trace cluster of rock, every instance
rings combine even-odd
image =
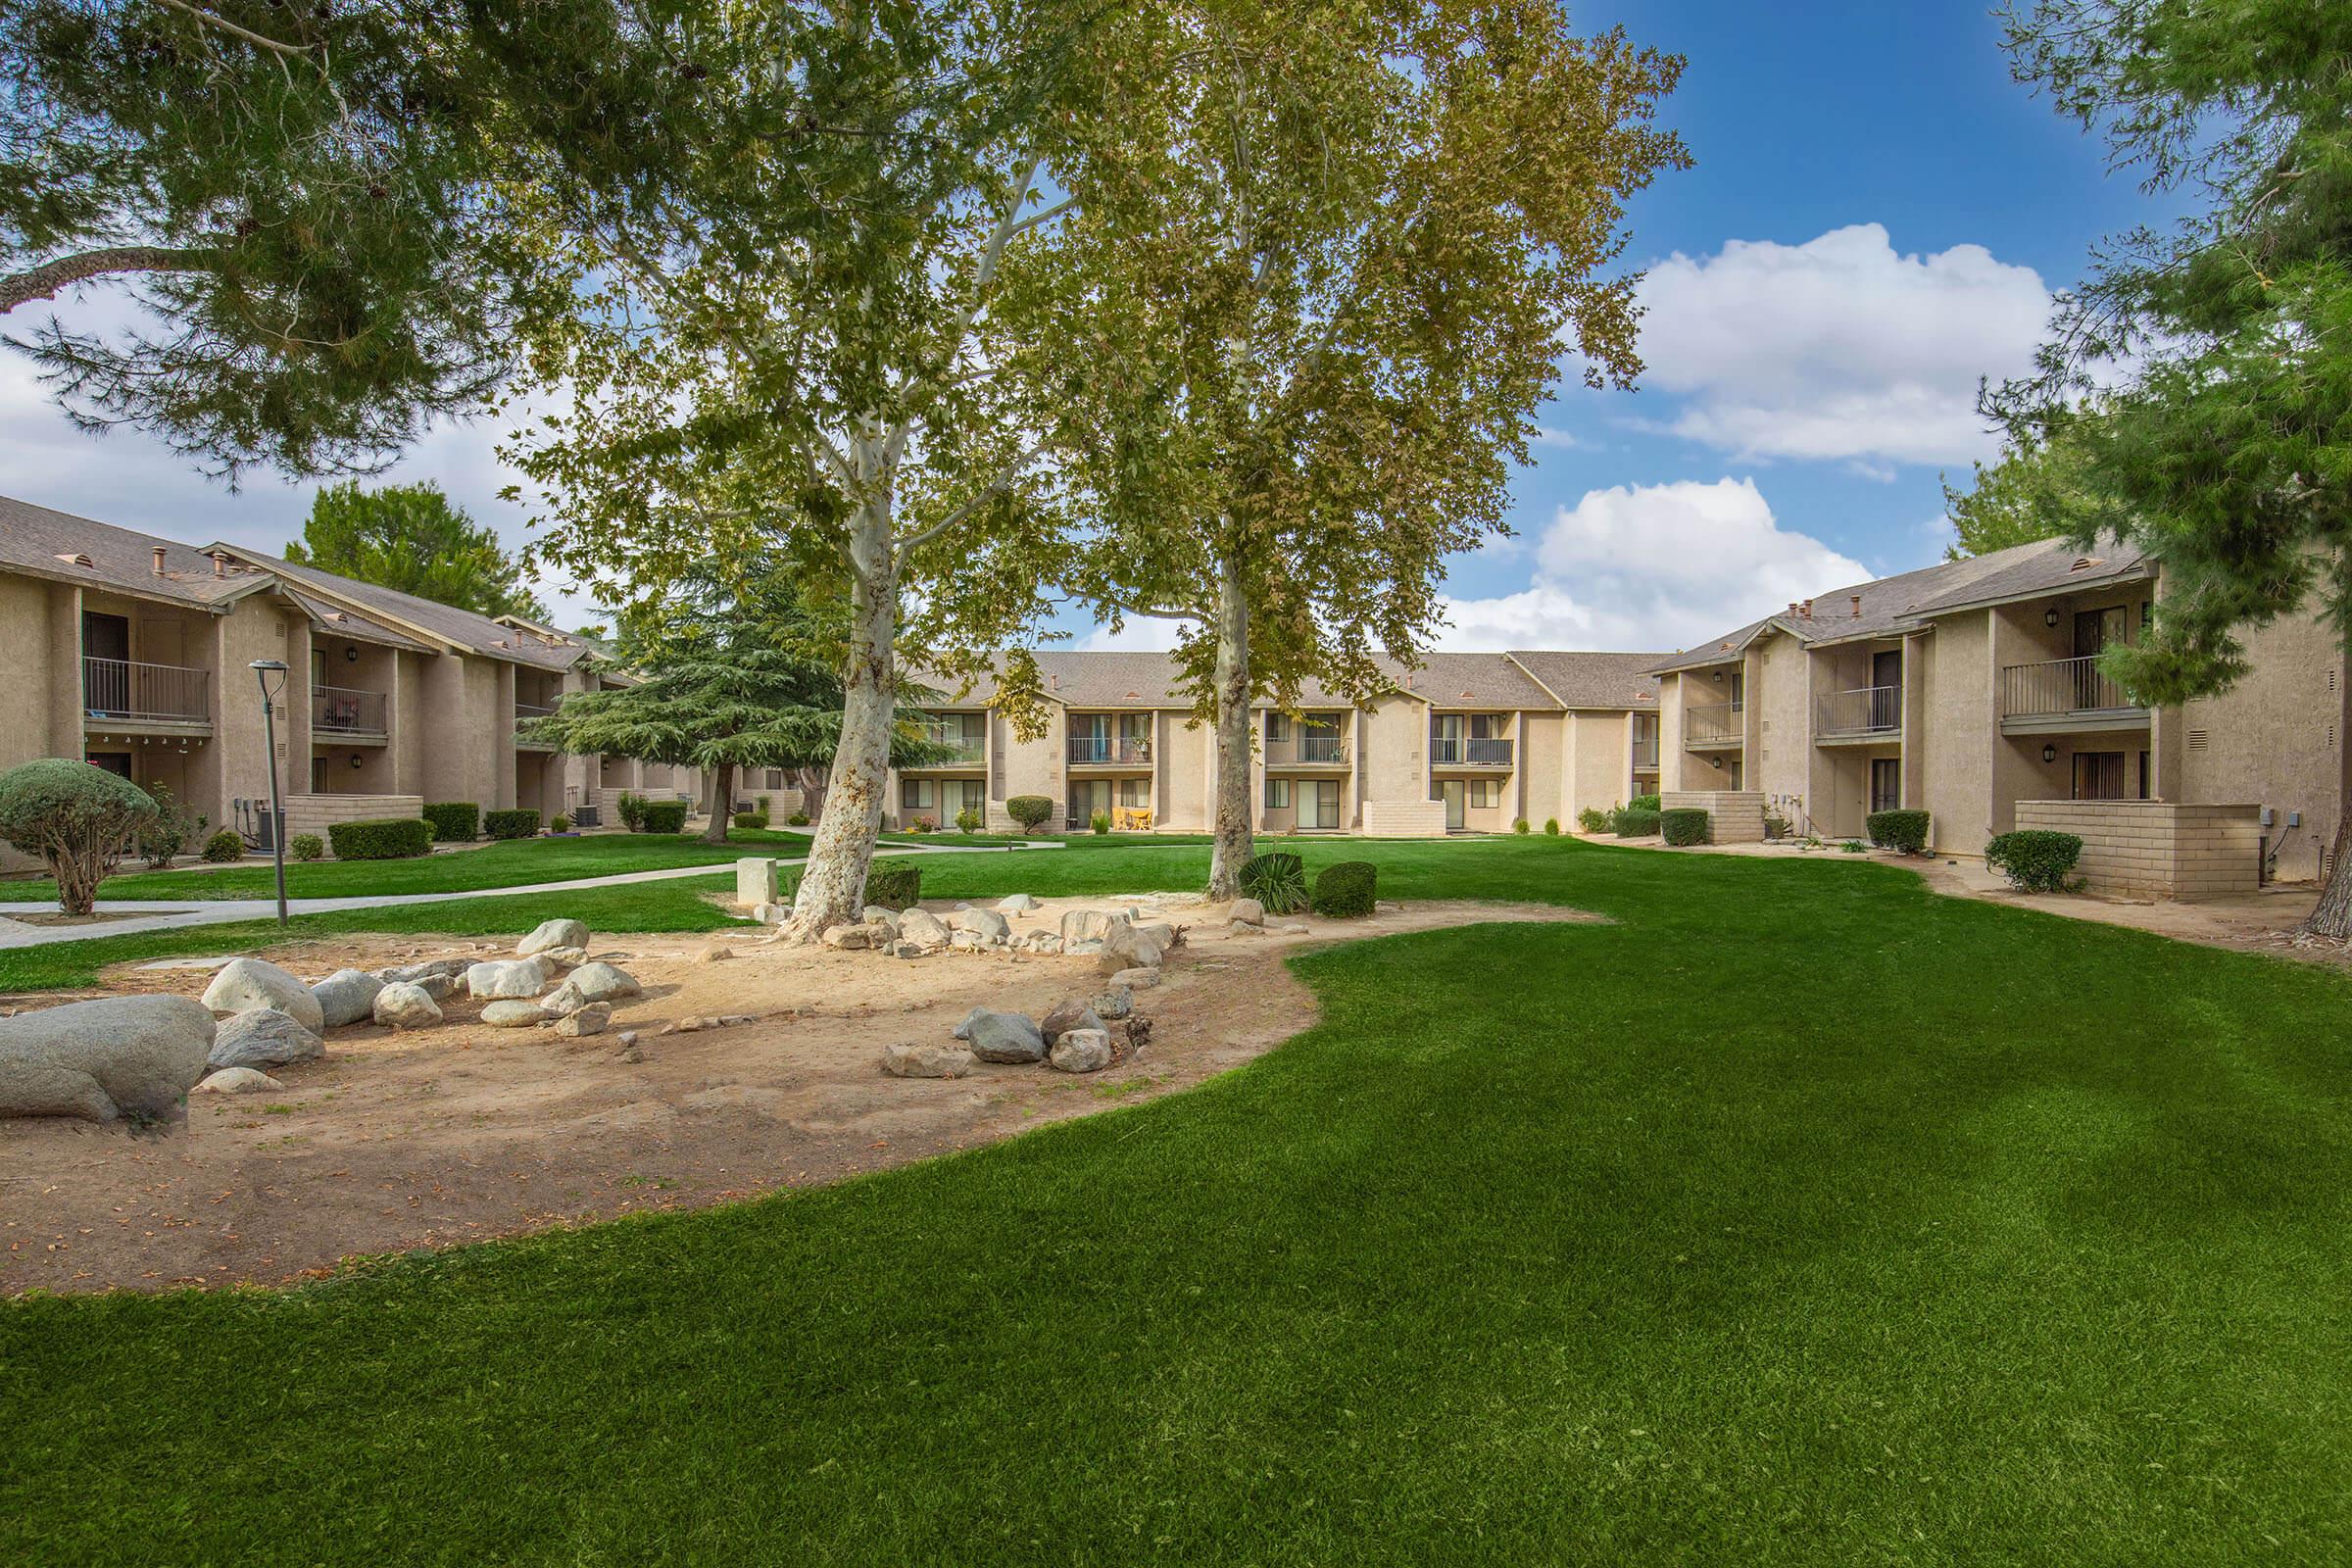
[[[459,992],[486,1002],[482,1022],[507,1027],[544,1025],[564,1036],[595,1035],[607,1029],[614,1001],[642,993],[638,981],[612,964],[588,958],[589,930],[578,920],[546,921],[520,942],[513,959],[443,958],[368,971],[346,967],[312,985],[263,958],[237,957],[220,967],[199,1002],[169,996],[116,998],[71,1004],[0,1021],[0,1115],[67,1115],[101,1121],[156,1119],[172,1112],[188,1093],[243,1094],[282,1088],[267,1070],[319,1058],[328,1030],[368,1022],[401,1031],[428,1027],[445,1019],[441,1004]]]

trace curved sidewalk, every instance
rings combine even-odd
[[[274,898],[215,901],[100,900],[95,907],[97,914],[131,914],[131,918],[98,920],[90,924],[31,925],[8,918],[12,914],[55,912],[55,903],[0,903],[0,950],[145,932],[275,917]],[[724,876],[734,869],[731,861],[712,862],[542,883],[445,892],[288,899],[290,915],[575,891],[696,876]],[[891,843],[877,848],[891,856],[1008,853],[1017,849],[1063,848],[1055,841],[1033,841],[1015,845],[931,846]],[[776,857],[779,865],[801,864],[804,856]]]

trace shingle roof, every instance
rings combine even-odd
[[[1631,708],[1655,701],[1656,686],[1641,673],[1657,662],[1653,654],[1537,653],[1523,657],[1554,662],[1576,695],[1570,704],[1529,673],[1520,655],[1433,653],[1416,671],[1384,658],[1375,661],[1391,689],[1439,708],[1557,710],[1564,707]],[[1161,652],[1058,650],[1036,654],[1047,699],[1075,710],[1192,709],[1193,700],[1174,656]],[[956,681],[910,666],[909,677],[944,693],[940,707],[985,703],[993,693],[986,679],[958,699]],[[1297,707],[1306,710],[1348,708],[1350,699],[1311,679],[1297,694]]]
[[[1398,688],[1439,708],[1468,708],[1558,710],[1562,704],[1503,654],[1425,654],[1423,668],[1408,672],[1385,660],[1380,662]]]
[[[418,630],[469,652],[551,670],[565,670],[587,652],[584,645],[570,641],[555,646],[538,634],[509,626],[492,617],[388,588],[344,577],[247,549],[223,545],[219,547],[290,582],[352,603],[367,612],[390,618],[396,626]]]
[[[378,619],[289,588],[285,593],[307,613],[318,628],[350,636],[358,640],[414,652],[435,653],[439,650],[414,638]]]
[[[1982,558],[1987,563],[2002,563],[1998,568],[1923,601],[1917,609],[1921,614],[1939,613],[1966,607],[2068,591],[2074,588],[2149,575],[2153,561],[2136,547],[2118,540],[2104,539],[2086,554],[2070,541],[2055,538]]]
[[[205,553],[184,545],[7,497],[0,497],[0,564],[50,578],[104,585],[118,591],[210,609],[270,584],[269,574],[230,561],[223,575],[216,575],[214,561]],[[164,575],[155,573],[153,551],[160,546],[164,552]],[[86,558],[89,565],[79,565],[75,558]]]
[[[1628,709],[1656,704],[1659,683],[1647,673],[1667,655],[1647,654],[1516,650],[1507,655],[1566,708]]]

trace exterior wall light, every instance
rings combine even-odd
[[[2058,755],[2057,748],[2050,744],[2045,744],[2041,754],[2042,760],[2046,764],[2055,762]]]
[[[2061,618],[2060,611],[2054,607],[2045,611],[2044,620],[2045,626],[2054,629],[2059,625]]]

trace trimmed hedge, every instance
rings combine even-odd
[[[430,825],[433,839],[442,842],[471,842],[477,837],[480,820],[480,808],[476,803],[461,802],[428,803],[421,808],[421,818]]]
[[[1643,837],[1658,834],[1661,830],[1661,812],[1654,808],[1645,808],[1630,805],[1612,812],[1611,825],[1616,837],[1624,838]]]
[[[514,808],[486,812],[482,819],[483,830],[491,840],[509,840],[537,836],[541,823],[540,811],[530,808]]]
[[[342,860],[362,860],[417,858],[428,855],[433,838],[432,824],[419,817],[412,818],[371,819],[330,824],[327,833],[335,858]]]
[[[677,834],[684,830],[689,808],[688,803],[681,801],[647,801],[641,808],[639,830],[649,834]]]
[[[1369,862],[1350,861],[1336,863],[1323,869],[1317,876],[1313,885],[1311,907],[1318,914],[1333,917],[1352,917],[1372,914],[1376,902],[1377,867]]]
[[[750,830],[763,830],[769,826],[769,818],[764,811],[744,811],[735,813],[733,817],[733,825],[738,828]]]
[[[1711,820],[1709,811],[1699,808],[1677,808],[1656,813],[1665,843],[1670,846],[1683,847],[1705,845],[1711,841]]]
[[[1657,793],[1633,797],[1627,804],[1627,809],[1657,811],[1662,808],[1662,796]]]
[[[2076,835],[2048,830],[2019,830],[1995,836],[1984,846],[1985,864],[2001,872],[2013,885],[2025,891],[2041,892],[2063,891],[2068,885],[2079,859],[2083,842]]]
[[[200,856],[206,862],[226,863],[243,859],[246,848],[239,833],[225,828],[216,832],[207,840]]]
[[[1054,804],[1050,797],[1033,795],[1012,796],[1004,802],[1007,814],[1026,832],[1034,833],[1053,815]]]
[[[325,853],[325,844],[318,835],[305,833],[292,836],[288,841],[288,851],[292,858],[306,863],[320,860]]]
[[[1909,855],[1925,853],[1929,839],[1930,813],[1922,809],[1889,809],[1871,813],[1865,818],[1866,833],[1873,844]]]
[[[913,862],[903,860],[878,860],[869,864],[863,898],[864,904],[903,911],[915,906],[920,899],[920,867]]]
[[[1270,852],[1252,857],[1241,869],[1238,880],[1242,895],[1257,900],[1269,913],[1289,913],[1305,906],[1308,901],[1303,862],[1298,855],[1288,852]]]

